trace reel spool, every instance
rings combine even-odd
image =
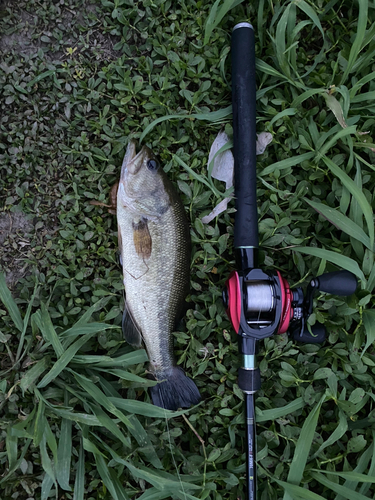
[[[292,308],[292,294],[288,282],[283,278],[279,272],[275,273],[267,273],[259,269],[252,269],[246,276],[241,277],[236,271],[232,272],[226,283],[226,287],[223,292],[223,299],[228,315],[237,334],[239,332],[241,321],[241,317],[245,321],[247,328],[242,328],[244,335],[249,327],[256,338],[264,338],[268,336],[265,332],[278,333],[284,333],[288,328],[290,320],[293,315]]]
[[[260,327],[264,325],[269,325],[272,321],[274,314],[276,298],[274,287],[266,282],[259,281],[259,282],[246,283],[246,292],[245,296],[246,304],[245,315],[248,323]]]

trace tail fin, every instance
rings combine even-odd
[[[161,373],[154,374],[155,380],[161,380],[161,382],[154,386],[149,388],[152,399],[154,405],[171,410],[176,410],[179,408],[187,408],[200,402],[201,398],[197,387],[193,381],[185,375],[184,371],[178,367],[173,367]]]

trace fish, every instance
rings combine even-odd
[[[171,410],[189,407],[198,403],[201,398],[197,386],[176,363],[173,350],[173,332],[180,317],[189,288],[190,278],[190,242],[189,225],[182,202],[176,189],[153,153],[146,145],[136,154],[136,141],[130,140],[127,147],[121,170],[117,193],[117,215],[120,262],[122,266],[126,300],[122,325],[125,340],[135,347],[139,347],[144,343],[149,359],[149,377],[159,382],[154,386],[149,388],[153,404]]]

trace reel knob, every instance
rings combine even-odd
[[[315,278],[310,282],[310,286],[317,290],[325,292],[333,295],[342,296],[348,296],[354,293],[358,285],[355,275],[347,271],[337,271],[335,272],[326,273],[320,276]]]

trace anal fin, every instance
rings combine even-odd
[[[122,329],[125,340],[130,344],[136,347],[140,347],[142,343],[142,338],[140,330],[133,319],[131,314],[125,302],[125,307],[123,312],[122,325]]]

